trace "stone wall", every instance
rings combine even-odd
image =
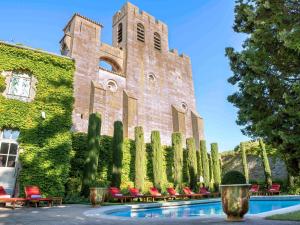
[[[250,181],[253,180],[260,181],[264,181],[265,178],[264,174],[264,170],[261,158],[257,156],[253,155],[248,155],[247,157],[249,172],[249,177]],[[283,160],[282,161],[279,157],[271,156],[270,158],[269,156],[269,161],[272,173],[272,179],[275,180],[283,180],[283,181],[287,180],[287,175],[288,177],[286,166]],[[243,172],[242,165],[242,160],[240,155],[238,154],[234,154],[230,155],[223,155],[222,158],[222,174],[226,174],[225,173],[231,170],[237,170],[241,172]]]

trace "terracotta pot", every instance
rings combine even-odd
[[[250,196],[249,193],[249,189],[251,185],[247,184],[234,184],[232,185],[220,185],[221,194],[222,200],[222,204],[224,213],[226,213],[228,222],[229,221],[243,221],[243,216],[248,212],[249,206],[249,200]]]
[[[90,188],[90,201],[93,207],[98,206],[96,205],[101,205],[101,203],[103,203],[106,197],[107,193],[107,188],[100,188],[92,187],[94,188]]]

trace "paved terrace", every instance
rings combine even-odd
[[[236,225],[255,225],[294,225],[299,223],[292,221],[274,221],[255,218],[247,218],[246,222],[242,223],[231,223],[224,221],[224,218],[213,218],[209,219],[197,218],[165,219],[156,219],[155,222],[151,219],[130,219],[132,220],[124,219],[114,219],[98,218],[88,217],[83,214],[84,212],[92,209],[89,205],[66,205],[62,206],[57,206],[49,208],[48,207],[34,208],[17,208],[13,210],[9,208],[0,208],[0,225],[49,225],[88,225],[86,224],[95,225],[136,225],[134,224],[143,225],[165,225],[169,224],[174,225],[199,225],[204,224],[208,225],[213,224]]]

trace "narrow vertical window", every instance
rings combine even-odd
[[[154,48],[160,51],[161,49],[161,38],[159,34],[155,32],[154,35]]]
[[[140,23],[138,23],[137,26],[137,40],[142,41],[140,42],[144,42],[145,40],[145,33],[144,26]]]
[[[122,24],[121,22],[118,26],[118,43],[122,42],[122,34],[123,32],[122,29],[123,31]]]

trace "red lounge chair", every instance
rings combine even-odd
[[[211,196],[211,192],[208,191],[207,188],[203,187],[201,187],[199,191],[199,194],[203,194],[201,195],[206,196],[208,197]]]
[[[52,199],[50,198],[43,198],[39,187],[37,186],[27,186],[23,189],[25,189],[25,193],[27,202],[30,203],[34,203],[35,205],[35,207],[37,207],[39,202],[47,202],[49,207],[50,206],[52,205]]]
[[[160,193],[156,187],[153,187],[149,189],[149,191],[152,197],[152,201],[161,199],[165,200],[169,198],[168,196],[164,196]]]
[[[272,186],[267,190],[267,194],[271,195],[278,194],[279,196],[280,192],[280,186],[281,188],[280,184],[272,184]]]
[[[126,203],[127,200],[131,200],[130,201],[134,198],[131,196],[124,196],[121,192],[119,188],[114,187],[110,187],[108,190],[109,194],[110,194],[111,198],[116,199],[121,201],[122,204],[125,200]]]
[[[141,193],[140,192],[138,188],[129,188],[129,191],[132,197],[140,199],[142,199],[142,201],[147,201],[149,197],[150,198],[152,199],[152,195],[145,195]]]
[[[252,184],[250,190],[249,189],[250,194],[253,194],[258,195],[259,193],[260,186],[257,184]]]
[[[188,187],[184,187],[186,188],[183,188],[184,193],[187,195],[191,198],[203,197],[203,194],[197,194],[191,191],[192,190]]]
[[[13,209],[15,209],[15,205],[18,204],[22,204],[26,202],[26,199],[24,198],[11,198],[11,196],[7,194],[7,193],[3,187],[4,186],[0,186],[0,203],[3,203],[5,207],[6,205],[6,203],[11,203]]]
[[[179,198],[190,197],[188,195],[184,195],[177,193],[175,189],[173,188],[167,188],[167,192],[168,192],[170,197],[176,199],[174,198]]]

